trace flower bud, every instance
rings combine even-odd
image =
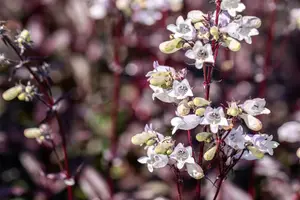
[[[146,142],[146,146],[151,146],[156,143],[156,140],[155,139],[151,139]]]
[[[224,37],[224,39],[225,43],[230,50],[236,52],[240,50],[241,46],[240,42],[239,42],[236,40],[230,37]]]
[[[167,143],[161,142],[163,143],[158,143],[158,144],[155,148],[155,153],[160,154],[167,154],[173,151],[173,149],[174,143]]]
[[[23,86],[22,85],[19,85],[15,86],[11,88],[10,88],[3,93],[2,96],[4,100],[9,101],[13,100],[14,99],[22,92],[23,88]]]
[[[205,108],[198,108],[197,110],[196,108],[195,114],[198,116],[203,116],[205,112]]]
[[[211,102],[203,98],[199,97],[195,97],[193,100],[194,105],[198,107],[206,106],[210,105]]]
[[[219,38],[219,29],[215,26],[214,26],[210,28],[210,34],[213,36],[214,40],[218,40]]]
[[[25,101],[26,97],[26,93],[24,92],[22,92],[22,93],[18,95],[18,99],[21,101]]]
[[[25,29],[20,33],[18,40],[19,43],[20,41],[23,42],[31,42],[31,36],[29,31]]]
[[[212,134],[213,133],[207,132],[201,132],[196,135],[196,140],[200,142],[207,141],[210,136],[211,138]]]
[[[241,112],[239,111],[242,111],[238,108],[230,107],[227,109],[227,115],[233,116],[234,117],[238,116]]]
[[[215,155],[217,150],[217,146],[215,144],[215,146],[211,148],[205,152],[204,156],[203,156],[206,161],[209,161],[213,159]]]
[[[150,79],[149,80],[149,81],[151,85],[160,87],[165,89],[170,88],[173,84],[173,79],[171,75],[171,72],[157,72],[152,74]]]
[[[169,41],[166,41],[160,44],[159,47],[160,51],[164,53],[169,54],[173,53],[181,49],[182,47],[182,42],[181,44],[182,39],[180,38],[175,38],[177,39],[173,39]]]
[[[166,152],[167,156],[168,155],[172,154],[173,150],[173,147],[172,149],[168,149]],[[300,158],[300,157],[299,156],[299,158]]]
[[[262,129],[262,124],[260,120],[256,118],[251,115],[247,114],[241,114],[240,116],[244,121],[249,129],[253,130],[254,131],[258,131]]]
[[[185,103],[183,103],[179,105],[178,104],[177,111],[180,116],[184,116],[189,114],[190,112],[190,107],[187,107],[189,106]]]
[[[24,132],[25,137],[29,138],[31,139],[40,137],[42,134],[41,130],[38,128],[27,128],[29,129],[25,129]]]
[[[190,101],[187,103],[190,108],[193,108],[195,106],[193,102],[194,101]]]
[[[256,148],[257,147],[252,146],[248,146],[247,148],[256,158],[261,159],[264,157],[264,153]]]
[[[198,31],[201,27],[205,27],[205,26],[202,22],[198,22],[194,24],[194,26]]]
[[[143,132],[135,135],[131,138],[131,142],[136,145],[142,145],[148,141],[149,140],[157,136],[156,135],[156,134],[152,132]]]

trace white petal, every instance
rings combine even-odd
[[[177,167],[178,169],[182,169],[185,163],[180,161],[177,162]]]
[[[196,60],[195,67],[198,69],[202,69],[203,67],[203,61],[201,60]]]
[[[167,27],[167,30],[172,31],[170,32],[176,33],[177,31],[177,26],[173,24],[169,24]]]
[[[147,162],[149,158],[145,156],[144,157],[140,157],[137,161],[142,164],[148,163]]]
[[[270,114],[271,112],[269,109],[265,108],[264,109],[261,114]]]
[[[190,157],[184,161],[187,163],[192,163],[190,164],[195,163],[195,161],[193,157]]]
[[[151,172],[152,174],[153,170],[153,166],[149,164],[148,163],[147,167],[150,173]]]
[[[219,125],[211,124],[210,123],[210,128],[212,132],[213,133],[217,133],[218,131],[218,129]]]
[[[239,3],[237,8],[235,9],[239,12],[243,12],[244,11],[246,7],[243,3]]]
[[[227,119],[225,118],[221,118],[221,120],[219,124],[219,125],[224,126],[228,126],[229,125]]]
[[[178,25],[185,22],[184,21],[184,20],[182,16],[179,16],[176,21],[176,25]]]
[[[185,54],[185,56],[191,59],[195,59],[195,55],[193,51],[194,50],[189,49]]]

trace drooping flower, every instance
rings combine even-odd
[[[170,31],[174,33],[174,38],[182,38],[186,40],[191,40],[195,37],[196,31],[191,22],[193,20],[189,19],[184,20],[182,16],[179,16],[176,21],[176,25],[172,24],[168,25],[167,28]]]
[[[245,6],[242,2],[241,4],[241,0],[223,0],[221,3],[221,9],[226,11],[233,17],[235,17],[237,13],[237,12],[241,12],[245,10],[246,7]]]
[[[153,169],[156,168],[162,168],[166,166],[168,164],[169,160],[167,155],[160,154],[156,154],[153,146],[152,146],[148,148],[147,152],[147,156],[142,157],[138,159],[138,163],[139,162],[142,164],[147,164],[147,167],[150,172],[153,172]]]
[[[243,16],[243,17],[232,22],[227,25],[226,27],[220,28],[220,31],[223,32],[230,34],[228,35],[236,39],[241,41],[244,40],[249,44],[253,43],[251,37],[259,34],[257,28],[259,28],[261,24],[261,20],[259,18],[252,16]]]
[[[182,143],[178,143],[178,144],[174,149],[173,153],[169,157],[177,161],[177,167],[178,169],[182,169],[186,163],[194,164],[195,162],[193,157],[192,156],[192,146],[184,147]]]
[[[240,126],[236,129],[232,129],[228,135],[225,139],[225,143],[235,149],[244,149],[245,147],[245,143],[246,141],[244,135],[242,126]]]
[[[266,108],[265,107],[266,103],[265,99],[260,98],[256,98],[251,100],[246,100],[241,106],[242,109],[247,113],[253,116],[264,114],[270,114],[270,110]]]
[[[168,93],[169,95],[170,96],[175,98],[179,100],[185,99],[186,97],[193,96],[193,93],[189,83],[187,79],[183,79],[185,80],[179,81],[175,80],[173,83],[173,89]]]
[[[222,107],[215,108],[209,107],[207,107],[205,112],[204,117],[201,123],[203,125],[210,125],[210,128],[213,133],[217,133],[219,128],[219,126],[228,126],[228,122],[226,118]]]
[[[201,41],[197,41],[194,46],[193,49],[189,49],[185,54],[186,57],[196,60],[195,65],[195,66],[197,69],[201,69],[203,67],[203,63],[214,63],[214,58],[211,46],[211,44],[205,44],[204,47]]]
[[[258,150],[259,150],[265,153],[270,153],[268,154],[273,155],[274,152],[273,149],[278,147],[279,145],[279,143],[275,141],[272,141],[273,137],[272,135],[260,134],[254,134],[251,139],[254,146],[258,148]]]
[[[198,180],[204,177],[204,173],[202,168],[196,163],[186,163],[186,166],[188,174],[192,177]]]
[[[254,131],[260,131],[262,128],[262,122],[260,120],[253,116],[249,114],[245,114],[243,112],[240,116],[242,120],[243,119],[245,123],[248,128]]]
[[[183,130],[189,130],[193,129],[200,124],[201,120],[202,119],[198,116],[193,114],[189,114],[191,115],[188,115],[180,117],[174,117],[171,121],[171,125],[174,127],[172,131],[172,134],[174,134],[178,129]]]

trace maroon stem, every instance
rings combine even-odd
[[[71,177],[68,160],[68,154],[66,148],[66,133],[65,133],[63,128],[62,127],[62,122],[59,115],[56,110],[54,110],[55,116],[57,120],[59,127],[60,132],[62,139],[62,144],[64,156],[64,163],[65,167],[66,175],[68,179],[71,178]],[[35,81],[36,81],[41,92],[46,99],[47,103],[50,108],[53,108],[54,104],[54,101],[52,95],[51,97],[47,91],[47,88],[45,88],[45,85],[41,82],[39,78],[26,63],[24,65],[25,67],[33,77]],[[26,61],[20,53],[16,46],[14,44],[8,37],[4,36],[5,41],[6,41],[15,52],[18,56],[22,62]],[[67,187],[68,195],[68,200],[73,200],[72,189],[72,187],[68,185]]]

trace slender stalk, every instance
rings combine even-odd
[[[62,144],[64,156],[64,164],[67,178],[71,178],[71,175],[69,167],[67,150],[66,149],[66,134],[63,129],[62,122],[58,113],[54,109],[54,113],[58,123],[61,137],[62,137]],[[47,88],[45,88],[45,86],[40,80],[36,73],[25,63],[24,65],[25,67],[33,77],[34,80],[36,81],[41,92],[47,100],[47,105],[48,103],[49,107],[53,108],[54,104],[54,101],[52,96],[47,92]],[[4,39],[7,43],[14,51],[18,56],[21,62],[26,62],[26,61],[20,53],[18,49],[11,40],[7,36],[3,36],[3,41]],[[68,200],[73,200],[72,187],[68,185],[67,187],[68,195]]]
[[[176,176],[176,180],[177,190],[177,196],[178,200],[182,200],[181,188],[180,171],[176,168],[174,168]]]

